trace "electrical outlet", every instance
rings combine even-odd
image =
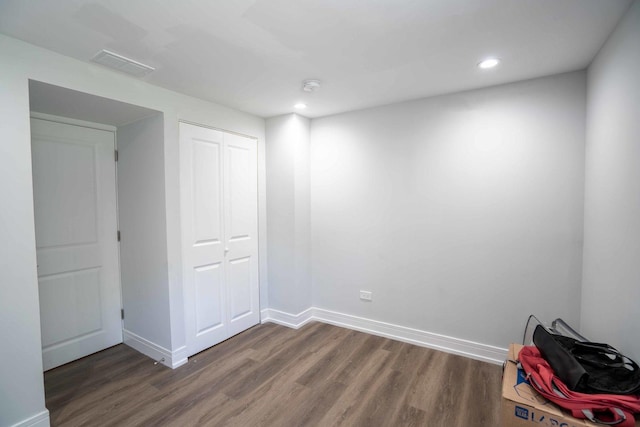
[[[372,293],[373,292],[369,291],[360,290],[360,299],[364,301],[372,301]]]

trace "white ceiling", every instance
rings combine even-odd
[[[107,49],[155,67],[156,71],[143,78],[150,83],[266,117],[291,112],[294,103],[304,101],[310,106],[301,115],[317,117],[351,110],[582,69],[588,65],[629,6],[632,0],[217,0],[55,0],[0,0],[0,32],[87,62],[101,49]],[[495,70],[479,70],[475,65],[480,59],[494,55],[502,58],[502,64]],[[323,81],[320,91],[310,94],[301,91],[301,81],[311,78]]]

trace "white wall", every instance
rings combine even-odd
[[[584,235],[584,260],[582,302],[582,332],[592,340],[608,342],[636,359],[640,358],[640,119],[640,3],[636,0],[588,69],[588,81],[585,216]]]
[[[292,314],[298,314],[311,306],[312,296],[310,270],[310,199],[309,176],[309,142],[310,120],[295,114],[290,114],[266,120],[267,156],[267,200],[269,236],[268,246],[269,260],[269,308]]]
[[[559,316],[573,324],[579,324],[582,238],[586,76],[582,71],[518,83],[370,109],[312,120],[311,127],[311,210],[313,305],[320,308],[504,348],[511,342],[520,341],[527,315],[531,312],[550,320]],[[373,291],[373,302],[359,301],[359,289]]]
[[[117,134],[119,156],[118,167],[118,197],[119,227],[121,232],[120,259],[123,307],[125,311],[124,330],[167,349],[171,349],[171,339],[167,250],[165,199],[164,194],[164,156],[163,119],[161,114],[118,128]]]
[[[35,80],[160,111],[164,116],[164,180],[167,246],[167,266],[172,352],[185,346],[184,305],[182,293],[182,269],[180,249],[178,119],[186,120],[257,137],[259,141],[259,204],[261,297],[267,295],[266,259],[266,204],[264,156],[264,119],[163,89],[95,65],[74,60],[5,36],[0,37],[0,139],[0,199],[2,203],[0,229],[0,263],[0,297],[0,341],[10,345],[3,345],[0,372],[0,425],[11,425],[42,413],[44,408],[38,303],[31,175],[28,80]]]
[[[9,426],[35,416],[43,420],[41,425],[48,425],[48,415],[44,403],[39,305],[37,278],[31,164],[28,86],[20,71],[5,65],[4,60],[0,70],[0,176],[0,343],[0,426]]]

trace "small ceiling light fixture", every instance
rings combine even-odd
[[[104,66],[138,77],[142,77],[155,70],[153,67],[147,65],[126,57],[107,50],[102,50],[95,55],[91,60]]]
[[[303,82],[302,90],[306,92],[313,92],[320,88],[321,81],[313,79],[309,79],[304,81]]]
[[[500,59],[496,58],[488,58],[478,63],[477,66],[482,69],[490,69],[495,67],[500,63]]]
[[[294,108],[299,109],[306,109],[307,107],[307,105],[303,103],[296,103],[294,106]]]

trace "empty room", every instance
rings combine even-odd
[[[483,427],[640,425],[640,315],[640,0],[254,0],[212,1],[0,0],[0,407],[0,427],[91,426],[375,426]],[[587,378],[574,388],[543,345],[542,333],[558,345],[606,349],[604,362],[585,361],[573,348],[561,352],[592,376],[620,360],[638,386],[623,392],[626,405],[566,406],[547,395],[519,355],[531,351],[561,384],[584,395]]]

